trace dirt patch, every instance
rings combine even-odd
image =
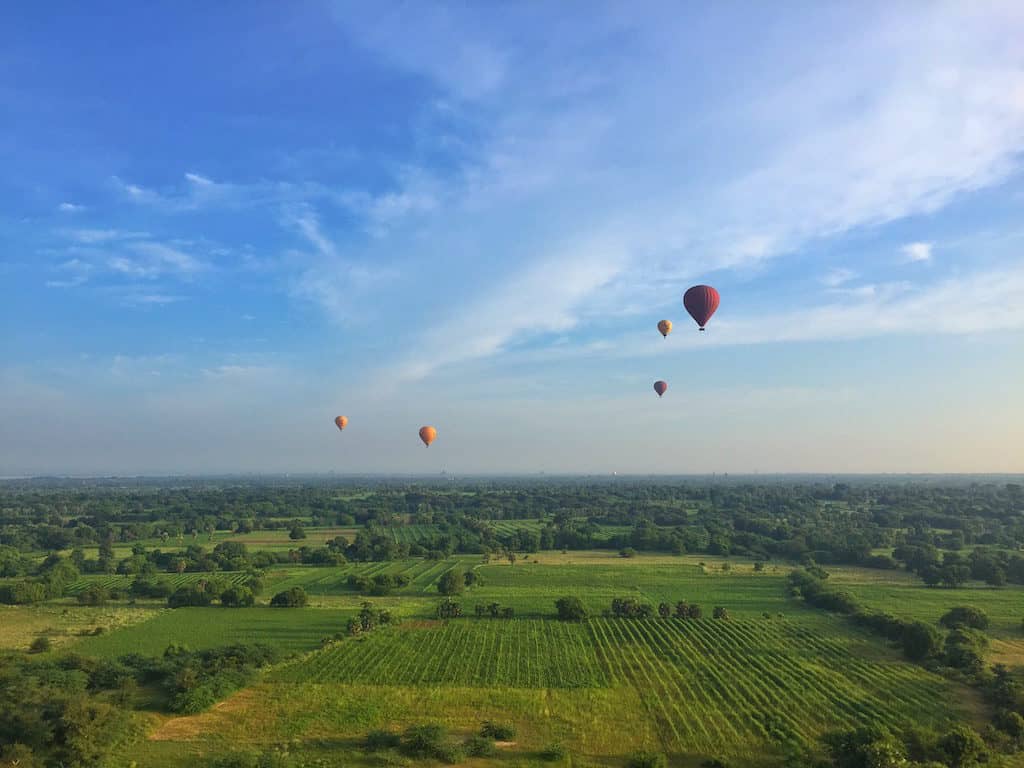
[[[494,744],[497,748],[504,749],[508,749],[513,748],[517,745],[517,741],[495,741]]]
[[[148,739],[154,741],[193,741],[208,733],[227,730],[228,726],[238,721],[237,714],[258,704],[259,693],[252,689],[246,689],[217,704],[207,711],[196,715],[173,717],[166,720],[148,735]]]

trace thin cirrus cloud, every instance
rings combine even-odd
[[[685,65],[678,47],[643,44],[643,68],[609,61],[596,88],[606,119],[595,120],[587,90],[552,103],[543,55],[532,62],[493,30],[475,37],[477,50],[493,49],[487,60],[502,63],[481,83],[463,79],[439,61],[441,51],[458,49],[459,20],[449,12],[416,28],[420,41],[408,46],[408,34],[379,20],[364,39],[379,54],[403,68],[432,77],[440,89],[463,102],[464,113],[495,116],[476,149],[464,157],[460,169],[432,189],[447,205],[415,212],[429,230],[442,232],[437,243],[468,241],[483,249],[500,237],[512,243],[502,249],[520,277],[501,276],[456,307],[445,307],[432,327],[410,339],[396,370],[420,378],[439,368],[495,354],[521,341],[580,324],[612,296],[625,306],[644,302],[653,284],[664,294],[718,269],[743,274],[820,242],[944,208],[974,191],[1001,183],[1017,170],[1024,139],[1024,49],[1011,43],[1024,28],[1013,6],[998,6],[983,15],[965,6],[937,5],[926,8],[874,8],[874,25],[799,51],[807,66],[796,75],[770,82],[748,104],[705,93],[709,113],[683,149],[672,126],[688,126],[692,105],[655,96],[673,90]],[[854,276],[839,268],[826,275],[825,285],[865,302],[865,308],[835,307],[822,314],[823,327],[842,335],[833,318],[853,317],[891,292],[892,278],[872,274],[864,285],[849,286]],[[890,320],[865,324],[876,332],[933,332],[914,302],[890,308]],[[595,221],[614,217],[622,251],[610,269],[606,250],[587,247]],[[397,253],[416,250],[418,236],[396,227],[384,235],[384,247]],[[547,169],[530,186],[525,204],[507,178],[530,166]],[[557,218],[564,249],[550,249],[534,223]],[[907,254],[922,262],[931,256],[930,245],[917,242]],[[588,62],[570,46],[558,51],[573,66]],[[501,211],[503,232],[478,224]],[[750,125],[750,130],[728,143],[734,125]],[[731,151],[744,157],[742,167],[723,161]],[[477,218],[457,215],[463,202],[472,206]],[[703,144],[712,147],[710,158],[691,153]],[[678,169],[694,165],[699,184]],[[602,169],[601,183],[590,183],[591,168]],[[569,144],[548,139],[565,134],[579,137]],[[632,34],[658,36],[657,30],[633,29]],[[503,163],[481,161],[501,153]],[[991,315],[994,328],[1005,323]]]
[[[1017,265],[980,272],[968,277],[942,280],[923,288],[904,282],[877,285],[869,284],[845,293],[845,297],[789,310],[716,316],[705,334],[686,333],[689,328],[685,325],[672,334],[673,347],[708,348],[724,346],[856,340],[889,335],[960,335],[1024,330],[1024,266]],[[651,332],[646,332],[591,341],[574,347],[523,351],[517,358],[527,362],[576,357],[587,358],[632,358],[655,357],[664,352],[664,343]],[[969,312],[959,312],[956,307],[971,307]]]

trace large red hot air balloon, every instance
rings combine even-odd
[[[668,383],[662,380],[659,380],[654,383],[654,389],[660,398],[667,390],[668,386]]]
[[[429,447],[432,442],[436,439],[437,431],[433,426],[423,426],[419,431],[419,435],[424,444]]]
[[[685,308],[697,323],[700,331],[704,331],[707,323],[719,306],[720,296],[716,289],[707,285],[698,285],[690,288],[684,293],[683,301]]]

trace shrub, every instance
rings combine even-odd
[[[271,607],[304,607],[308,605],[308,596],[302,587],[293,587],[289,589],[278,593],[273,596],[270,602]]]
[[[79,604],[93,606],[100,606],[105,604],[110,598],[109,592],[101,586],[97,584],[91,584],[79,593],[76,598]]]
[[[946,757],[946,762],[953,768],[963,768],[981,761],[987,757],[987,749],[980,735],[967,725],[957,725],[939,740],[938,747]]]
[[[559,598],[555,603],[559,619],[563,621],[579,621],[587,618],[587,611],[581,600],[578,597],[570,596]]]
[[[375,752],[399,747],[401,740],[400,735],[384,730],[373,730],[367,734],[364,747],[368,752]]]
[[[203,589],[196,585],[179,588],[168,597],[168,607],[175,608],[190,606],[207,606],[211,604],[213,596]]]
[[[713,610],[713,618],[718,619],[728,619],[729,615],[727,609],[721,606],[715,606]]]
[[[255,601],[255,597],[253,591],[247,587],[239,587],[235,586],[225,590],[221,595],[221,604],[226,607],[249,607],[254,605]]]
[[[491,757],[497,754],[497,749],[492,741],[482,736],[472,736],[465,741],[463,747],[466,755],[472,757]]]
[[[633,754],[629,757],[626,764],[628,768],[666,768],[667,764],[667,760],[663,754],[654,752],[642,751]]]
[[[40,636],[33,640],[29,647],[29,651],[32,653],[41,653],[49,651],[51,648],[51,642],[49,638],[45,636]]]
[[[547,761],[552,762],[564,760],[567,755],[567,751],[563,745],[559,743],[553,743],[546,746],[539,754],[541,759]]]
[[[410,726],[403,734],[400,742],[402,750],[410,756],[420,758],[437,757],[445,746],[444,739],[444,730],[440,725],[432,724]]]
[[[480,736],[498,741],[510,741],[514,739],[516,734],[515,726],[508,724],[503,724],[488,720],[484,722],[481,729]]]
[[[981,609],[971,606],[958,606],[951,609],[940,618],[939,622],[941,626],[951,629],[958,627],[967,627],[982,630],[987,629],[989,625],[989,620],[986,614]]]
[[[457,618],[462,616],[462,610],[460,604],[450,597],[447,597],[437,605],[437,617],[443,619]]]
[[[905,625],[902,641],[904,653],[911,660],[919,661],[934,655],[939,650],[940,640],[938,631],[930,625],[920,621],[915,621]]]
[[[631,547],[627,547],[620,550],[619,556],[623,558],[632,558],[636,556],[638,551]]]

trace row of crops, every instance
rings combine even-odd
[[[235,585],[243,584],[250,575],[240,571],[225,571],[214,573],[206,573],[158,574],[156,578],[162,581],[166,581],[176,588],[192,584],[204,579],[213,578]],[[65,590],[68,595],[75,596],[91,585],[98,585],[109,590],[127,590],[137,577],[133,575],[85,575],[69,585]]]
[[[430,685],[531,688],[633,687],[657,726],[667,751],[713,753],[726,749],[740,755],[766,743],[806,743],[827,729],[877,723],[891,724],[938,719],[947,695],[944,680],[919,668],[896,660],[864,660],[851,653],[843,638],[824,637],[793,622],[778,619],[634,621],[600,618],[579,625],[541,620],[466,620],[395,627],[358,639],[344,640],[278,671],[281,682],[331,682],[405,686]]]
[[[280,680],[292,682],[355,682],[376,685],[446,685],[490,687],[557,688],[607,687],[609,680],[597,658],[595,648],[584,625],[545,621],[509,621],[497,619],[449,622],[432,622],[404,625],[355,640],[345,640],[299,663],[285,667],[279,673]]]

